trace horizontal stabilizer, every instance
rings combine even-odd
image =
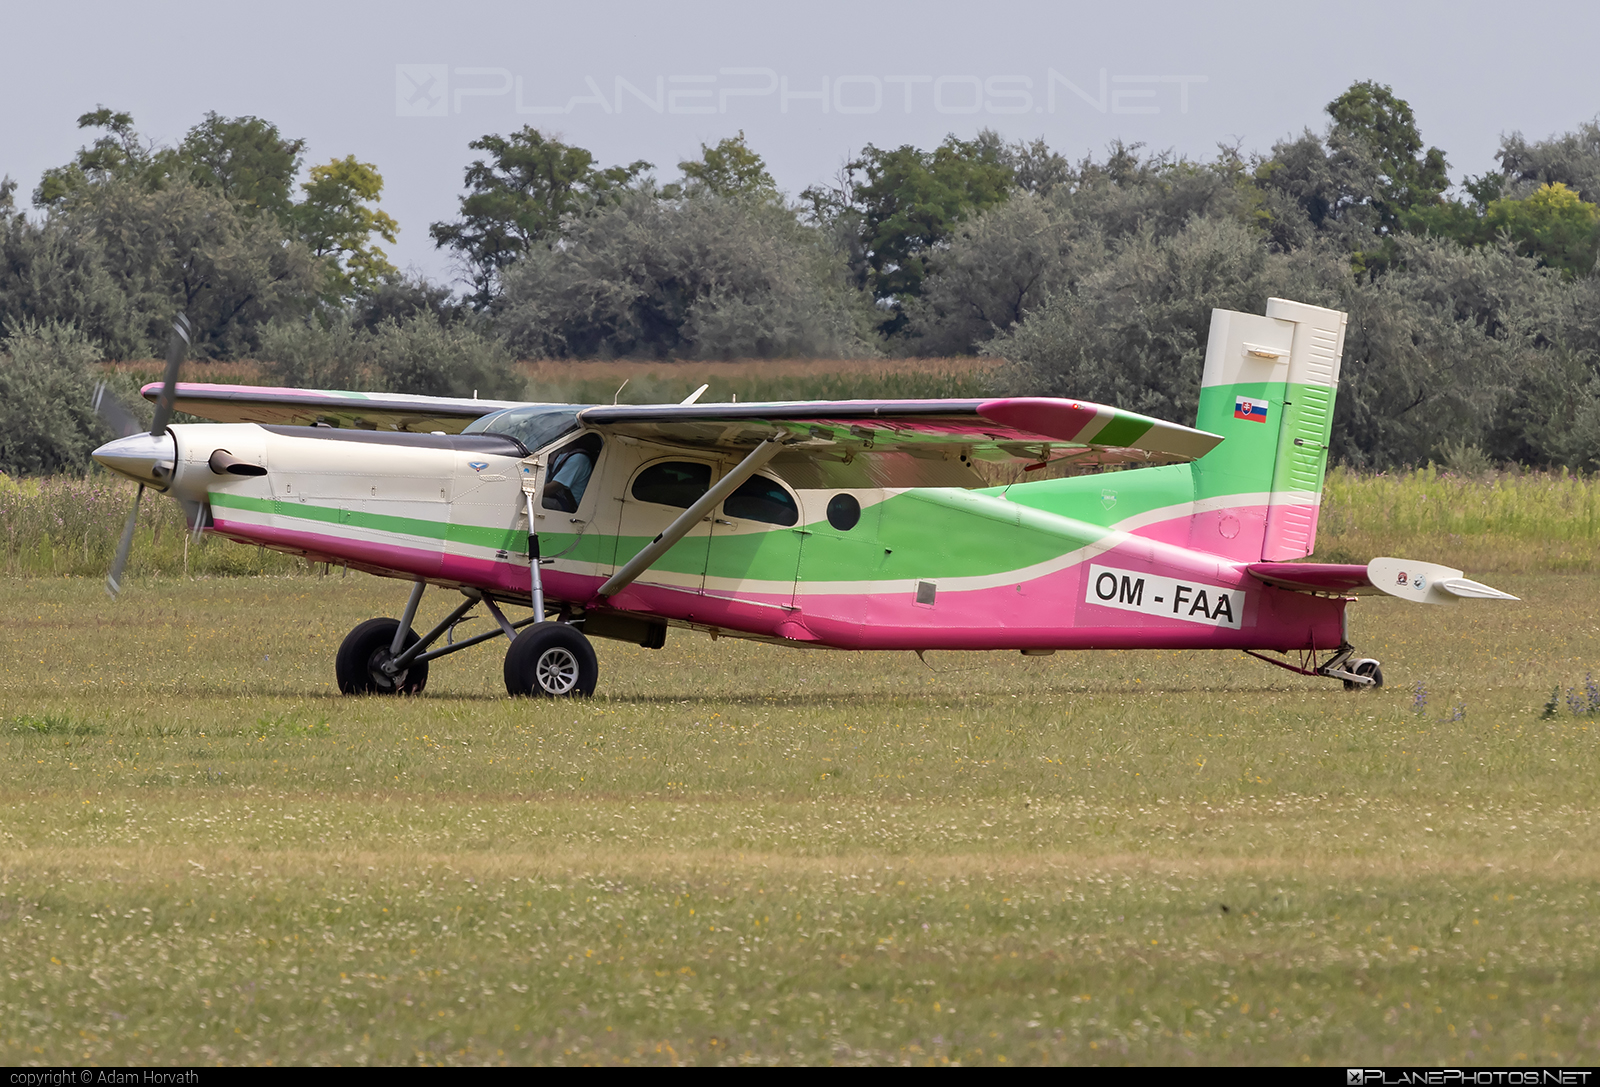
[[[1470,579],[1460,577],[1445,579],[1437,583],[1438,588],[1457,597],[1473,599],[1489,599],[1518,600],[1519,598]]]
[[[1436,604],[1454,603],[1461,598],[1515,600],[1519,598],[1463,577],[1462,571],[1437,564],[1389,557],[1372,559],[1368,564],[1368,572],[1373,584],[1386,593],[1414,602]]]
[[[1247,572],[1270,586],[1303,592],[1342,595],[1371,595],[1380,591],[1371,583],[1367,566],[1358,564],[1336,564],[1293,562],[1262,562],[1248,565]]]
[[[1340,595],[1369,595],[1380,592],[1418,603],[1447,604],[1462,599],[1515,600],[1519,598],[1462,576],[1462,571],[1436,564],[1386,557],[1374,559],[1366,565],[1278,562],[1253,563],[1245,567],[1251,575],[1270,586],[1300,592]]]

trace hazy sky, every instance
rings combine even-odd
[[[1278,138],[1325,125],[1323,106],[1356,79],[1376,79],[1413,104],[1424,139],[1447,152],[1453,180],[1489,169],[1501,134],[1519,130],[1532,139],[1571,129],[1600,112],[1600,5],[1593,1],[1520,8],[1484,3],[1343,2],[1338,4],[1121,2],[1062,4],[1013,2],[543,3],[287,0],[248,7],[212,3],[69,3],[12,7],[5,13],[6,63],[0,72],[0,167],[30,193],[44,168],[66,162],[85,140],[74,119],[99,104],[132,112],[141,133],[172,144],[207,111],[264,117],[308,143],[307,164],[353,154],[376,165],[387,182],[383,206],[402,226],[394,263],[448,279],[452,267],[427,236],[428,223],[455,215],[471,139],[529,124],[592,150],[602,164],[648,159],[665,180],[700,147],[742,130],[790,194],[828,177],[862,144],[930,146],[950,132],[967,137],[986,125],[1015,138],[1041,137],[1074,160],[1115,138],[1207,157],[1220,141],[1264,151]]]

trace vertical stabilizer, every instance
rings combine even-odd
[[[1197,521],[1195,546],[1233,557],[1277,561],[1303,557],[1313,550],[1346,322],[1344,313],[1277,298],[1269,299],[1266,316],[1214,309],[1203,377],[1197,428],[1222,434],[1227,441],[1194,465],[1197,498],[1226,511],[1214,529]]]

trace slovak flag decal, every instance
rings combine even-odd
[[[1235,418],[1239,419],[1264,423],[1267,419],[1268,409],[1268,402],[1263,400],[1256,400],[1240,396],[1236,397]]]

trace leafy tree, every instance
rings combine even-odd
[[[287,228],[291,225],[292,185],[299,170],[306,141],[285,139],[274,124],[254,117],[225,118],[209,111],[202,122],[188,131],[178,151],[194,183],[217,189],[238,208],[269,213]]]
[[[388,318],[400,322],[419,313],[431,312],[443,326],[468,317],[467,307],[455,300],[450,289],[416,275],[386,276],[371,290],[354,300],[351,315],[353,322],[371,331]]]
[[[907,321],[901,307],[905,300],[919,295],[934,249],[948,238],[960,218],[1006,199],[1013,179],[1012,169],[992,146],[986,147],[950,136],[930,153],[906,145],[886,152],[869,144],[850,168],[860,171],[865,181],[854,190],[861,206],[864,241],[875,297],[892,304],[892,314],[882,325],[886,334],[900,331]]]
[[[1336,304],[1344,273],[1331,253],[1321,248],[1286,254],[1270,252],[1257,231],[1234,218],[1193,218],[1181,231],[1160,238],[1150,224],[1120,239],[1074,289],[1052,294],[1020,323],[988,343],[985,350],[1008,360],[1001,379],[1009,390],[1089,399],[1164,418],[1185,421],[1194,419],[1213,307],[1261,313],[1269,296],[1284,296],[1318,304]]]
[[[514,350],[526,356],[762,357],[873,352],[861,334],[870,314],[864,297],[844,282],[842,265],[819,231],[800,225],[793,212],[775,204],[703,194],[669,201],[642,191],[630,193],[572,226],[560,246],[537,250],[508,271],[495,322]]]
[[[1021,190],[1047,197],[1059,186],[1070,184],[1072,177],[1072,167],[1065,157],[1049,148],[1044,139],[1040,138],[1027,143],[1018,142],[1004,148],[1002,157],[1011,168],[1015,185]]]
[[[1597,259],[1600,255],[1600,206],[1581,200],[1578,194],[1561,182],[1544,184],[1523,200],[1501,199],[1488,204],[1486,224],[1490,230],[1503,233],[1525,254],[1538,260],[1541,265],[1558,269],[1570,277],[1587,275],[1596,270]]]
[[[1082,236],[1045,201],[1030,192],[1023,192],[960,223],[923,284],[922,295],[906,303],[908,348],[925,355],[972,354],[980,343],[1012,328],[1057,292],[1073,285],[1078,277],[1104,259],[1104,243],[1095,232]]]
[[[399,225],[386,213],[370,206],[379,202],[384,181],[373,165],[359,162],[353,155],[311,168],[311,179],[302,186],[306,198],[291,210],[298,236],[323,263],[327,285],[323,295],[333,301],[371,293],[383,280],[396,278],[400,274],[388,260],[384,251],[371,242],[373,234],[394,245]]]
[[[1003,144],[993,137],[964,142],[952,135],[930,152],[907,145],[887,151],[868,144],[857,158],[846,164],[835,187],[813,187],[801,194],[814,220],[843,224],[859,236],[860,277],[889,313],[879,326],[884,333],[900,333],[908,323],[903,304],[920,294],[932,254],[950,235],[959,219],[1005,200],[1014,181],[1013,165],[1007,160]]]
[[[1512,403],[1519,378],[1543,368],[1541,329],[1551,331],[1558,316],[1559,277],[1505,245],[1466,249],[1443,239],[1400,237],[1395,265],[1382,277],[1347,281],[1339,306],[1350,314],[1333,435],[1333,458],[1345,463],[1373,468],[1425,463],[1443,452],[1443,443],[1483,445],[1490,439],[1496,416]]]
[[[93,186],[115,180],[131,183],[148,190],[160,188],[181,165],[176,152],[146,143],[136,132],[131,114],[101,106],[78,117],[77,125],[80,129],[97,128],[105,131],[90,146],[81,148],[71,163],[45,172],[33,198],[35,205],[42,208],[56,208]]]
[[[172,180],[162,189],[148,192],[132,182],[109,182],[86,192],[71,212],[71,223],[96,239],[110,277],[139,317],[146,350],[165,344],[172,315],[184,311],[196,325],[195,349],[203,355],[236,356],[255,347],[260,326],[275,315],[303,311],[315,297],[318,279],[314,259],[303,245],[287,243],[277,223],[269,218],[240,216],[222,194],[184,180]]]
[[[1497,154],[1503,176],[1513,195],[1523,195],[1543,184],[1560,183],[1575,191],[1586,202],[1600,204],[1600,117],[1580,125],[1577,131],[1534,143],[1528,143],[1519,132],[1503,138],[1501,148]]]
[[[1410,106],[1387,86],[1365,81],[1355,83],[1325,108],[1332,119],[1328,141],[1335,154],[1356,162],[1360,171],[1376,170],[1376,184],[1372,198],[1379,234],[1392,234],[1401,229],[1403,216],[1415,209],[1437,203],[1449,184],[1445,154],[1435,146],[1425,149]]]
[[[674,199],[687,193],[703,193],[724,197],[739,197],[769,201],[781,199],[776,184],[760,155],[749,147],[742,129],[737,137],[725,138],[712,147],[702,144],[700,160],[681,161],[678,165],[684,176],[685,181],[665,186],[661,192],[665,198]]]
[[[22,215],[0,215],[0,325],[74,325],[112,357],[135,357],[151,353],[146,338],[146,324],[110,270],[101,242],[83,224],[56,216],[35,224]]]
[[[467,267],[477,306],[487,307],[497,295],[500,272],[538,246],[555,242],[570,219],[590,211],[652,167],[644,161],[603,169],[596,168],[591,152],[546,137],[530,125],[508,136],[487,135],[469,144],[470,149],[488,152],[489,158],[476,160],[464,171],[468,192],[460,199],[461,219],[455,223],[437,222],[429,228],[437,246],[453,248]]]
[[[983,341],[1014,327],[1051,296],[1070,290],[1109,261],[1108,247],[1141,230],[1157,241],[1183,232],[1194,218],[1226,218],[1253,225],[1260,218],[1260,195],[1242,158],[1227,148],[1213,162],[1197,163],[1166,153],[1143,155],[1140,146],[1115,142],[1103,163],[1087,158],[1074,167],[1063,160],[1050,168],[1057,174],[1044,199],[1025,190],[960,222],[951,238],[932,255],[921,296],[906,303],[908,349],[934,353],[969,353]],[[1008,155],[1026,151],[1035,162],[1049,159],[1048,149],[1039,143],[1006,147]]]

